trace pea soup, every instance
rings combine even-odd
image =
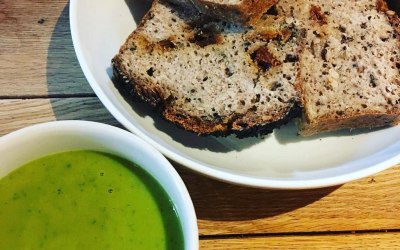
[[[73,151],[48,156],[31,162],[19,168],[0,180],[0,249],[183,249],[184,243],[181,225],[174,207],[169,197],[157,181],[139,166],[113,155],[92,151]]]

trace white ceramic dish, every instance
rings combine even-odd
[[[36,125],[13,132],[0,138],[0,178],[26,163],[35,159],[51,154],[59,152],[83,149],[100,151],[114,154],[136,163],[142,167],[159,181],[169,195],[175,206],[181,221],[185,242],[185,249],[198,249],[198,233],[197,222],[194,208],[191,199],[185,186],[179,175],[166,159],[155,149],[133,134],[118,128],[98,123],[82,121],[63,121],[59,122],[53,122]]]
[[[154,146],[168,157],[196,171],[225,181],[244,185],[267,188],[297,189],[323,187],[340,184],[376,173],[400,162],[400,126],[372,131],[358,131],[327,134],[309,138],[299,138],[293,124],[288,125],[263,138],[252,138],[241,140],[231,137],[226,138],[200,137],[184,131],[162,120],[140,104],[135,104],[132,108],[117,91],[111,80],[110,62],[127,37],[136,27],[136,20],[140,20],[143,11],[149,3],[132,0],[71,0],[70,11],[71,32],[76,52],[82,68],[92,88],[108,110],[128,129]]]

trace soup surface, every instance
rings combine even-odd
[[[73,151],[48,156],[31,162],[17,169],[0,180],[0,249],[183,249],[184,242],[181,226],[174,207],[169,197],[157,181],[141,168],[132,163],[118,157],[94,151]]]

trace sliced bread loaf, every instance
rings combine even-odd
[[[221,21],[213,20],[205,16],[192,7],[176,5],[162,1],[156,1],[139,26],[129,37],[113,60],[114,75],[122,87],[160,112],[164,118],[188,130],[200,134],[227,135],[234,132],[241,137],[267,133],[298,114],[298,96],[295,84],[298,65],[298,41],[301,37],[302,32],[298,30],[291,18],[263,17],[259,25],[253,28],[248,28]]]
[[[399,123],[400,111],[400,49],[399,19],[393,11],[388,10],[386,3],[381,0],[351,0],[347,1],[325,0],[282,0],[277,4],[277,9],[280,14],[296,18],[307,31],[304,50],[300,56],[300,70],[299,79],[301,87],[301,97],[304,107],[304,116],[300,126],[301,134],[306,135],[345,128],[376,127]]]
[[[278,2],[278,0],[190,0],[201,12],[210,16],[230,22],[242,24],[255,24],[261,17],[266,11]]]

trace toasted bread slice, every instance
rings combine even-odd
[[[209,15],[215,18],[221,19],[226,21],[240,24],[244,25],[251,24],[255,24],[267,10],[276,4],[279,0],[189,0],[203,13]]]
[[[189,131],[202,134],[226,135],[234,133],[241,137],[268,133],[299,114],[298,103],[298,96],[295,84],[298,67],[298,42],[302,33],[290,19],[265,16],[256,28],[248,28],[230,23],[213,20],[199,12],[193,7],[176,5],[162,1],[155,1],[152,7],[139,26],[129,37],[113,60],[114,75],[123,88],[152,106],[166,119]]]
[[[356,0],[346,1],[304,0],[298,1],[282,0],[277,4],[277,9],[280,14],[295,17],[307,31],[304,50],[300,56],[300,69],[299,80],[301,84],[301,97],[304,107],[304,116],[300,126],[300,133],[305,136],[320,132],[364,127],[370,128],[399,123],[400,111],[400,50],[399,19],[393,11],[388,10],[386,3],[381,0]]]

